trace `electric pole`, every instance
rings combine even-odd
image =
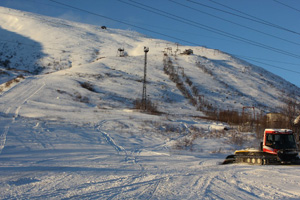
[[[147,109],[147,101],[146,86],[146,82],[147,66],[147,53],[149,52],[149,48],[148,47],[144,47],[145,56],[144,65],[144,74],[143,87],[142,102],[142,107],[144,110],[145,112]]]

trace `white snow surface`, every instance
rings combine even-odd
[[[227,109],[240,109],[244,106],[253,106],[262,111],[273,111],[282,105],[283,98],[291,94],[299,100],[299,88],[275,75],[220,51],[201,47],[178,46],[180,50],[193,49],[194,55],[175,55],[176,44],[147,37],[133,31],[111,29],[103,30],[99,27],[52,18],[0,7],[0,43],[2,50],[0,54],[0,83],[4,84],[22,73],[26,78],[2,91],[0,98],[0,199],[7,199],[300,199],[300,170],[299,166],[274,166],[220,165],[224,158],[236,149],[258,146],[253,133],[243,133],[244,142],[238,145],[231,140],[232,131],[222,131],[229,125],[203,119],[204,114],[196,109],[182,94],[163,69],[164,51],[172,46],[172,53],[167,51],[168,57],[178,71],[185,85],[184,77],[188,77],[192,84],[206,100],[218,108]],[[147,114],[134,109],[133,101],[141,97],[144,66],[144,46],[149,47],[147,67],[147,93],[162,114],[158,115]],[[126,57],[118,57],[118,48],[124,48]],[[190,140],[194,144],[185,146]]]

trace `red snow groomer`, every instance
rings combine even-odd
[[[263,165],[274,164],[300,164],[299,151],[296,143],[294,134],[292,130],[286,129],[265,129],[263,141],[260,146],[261,146],[259,150],[252,149],[240,150],[235,151],[234,155],[227,156],[223,164],[238,163],[243,163]]]

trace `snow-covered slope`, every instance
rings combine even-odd
[[[163,110],[166,100],[174,101],[174,95],[178,97],[176,101],[180,101],[181,95],[163,71],[163,51],[167,52],[182,83],[188,78],[192,82],[186,90],[197,90],[197,94],[193,94],[196,99],[200,97],[216,108],[229,109],[240,109],[244,106],[252,106],[264,111],[273,111],[282,106],[284,98],[293,96],[298,99],[300,95],[299,89],[285,80],[258,67],[249,64],[220,51],[201,47],[193,47],[179,46],[178,51],[175,43],[148,38],[135,32],[110,29],[104,30],[100,27],[81,24],[63,20],[50,18],[4,8],[1,8],[0,28],[2,50],[0,58],[3,67],[29,71],[30,72],[43,73],[66,69],[65,73],[79,71],[87,72],[86,65],[94,75],[96,73],[104,79],[111,74],[116,81],[117,87],[124,92],[122,96],[138,97],[142,86],[138,84],[143,76],[143,64],[144,46],[149,47],[148,63],[149,95],[153,101],[157,102],[158,106]],[[174,55],[190,48],[194,51],[194,55]],[[124,48],[127,57],[116,57],[119,53],[118,48]],[[134,90],[130,85],[137,85]],[[130,86],[132,91],[125,88]],[[181,107],[187,103],[182,103]],[[122,84],[122,87],[117,86]]]
[[[229,153],[243,145],[249,147],[256,146],[254,133],[244,133],[238,136],[235,131],[223,132],[226,124],[200,119],[204,114],[197,109],[204,103],[220,109],[232,109],[241,111],[243,106],[254,106],[259,110],[272,111],[282,105],[283,97],[292,96],[299,99],[299,88],[280,78],[260,68],[249,64],[223,52],[203,47],[178,46],[171,42],[153,39],[132,31],[111,29],[104,30],[99,27],[62,20],[0,7],[0,81],[6,89],[1,92],[0,103],[0,199],[7,199],[242,199],[278,199],[299,197],[298,167],[247,166],[241,165],[222,166],[217,164]],[[141,97],[144,68],[144,46],[149,47],[147,67],[147,93],[152,102],[156,104],[160,115],[150,115],[133,109],[135,100]],[[6,87],[6,82],[21,74],[20,81]],[[126,57],[118,57],[118,48],[124,48]],[[194,55],[180,55],[186,49],[193,49]],[[193,100],[187,98],[187,92]]]

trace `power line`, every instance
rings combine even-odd
[[[173,39],[183,42],[184,42],[188,44],[199,46],[201,46],[202,45],[189,41],[185,40],[172,36],[162,33],[145,28],[135,25],[131,24],[127,22],[116,19],[102,15],[94,13],[90,11],[75,7],[70,5],[55,1],[56,0],[48,0],[54,2],[58,4],[63,5],[70,8],[83,12],[85,12],[89,14],[104,18],[109,20],[123,24],[140,29],[146,31],[159,35]]]
[[[230,54],[236,56],[236,57],[240,57],[247,58],[255,60],[262,60],[270,62],[280,63],[288,65],[300,66],[300,64],[295,63],[285,62],[277,60],[272,60],[263,58],[253,57],[242,55],[234,54]]]
[[[60,25],[69,26],[69,24],[65,23],[64,23],[61,21],[57,22],[52,20],[48,20],[44,18],[40,18],[40,20],[48,23],[56,25]],[[17,41],[10,41],[8,40],[0,39],[0,41],[12,43],[25,45],[26,46],[37,47],[37,45],[24,43]],[[9,15],[14,16],[25,18],[31,19],[35,19],[32,17],[24,15],[20,15],[3,12],[0,12],[0,13]],[[189,44],[200,46],[202,45],[200,44],[192,43],[192,42],[184,40],[177,38],[178,39],[177,40],[185,42]],[[52,50],[63,51],[65,50],[55,48],[47,47],[47,49]],[[171,37],[169,38],[176,39],[175,37]],[[51,5],[49,4],[44,4],[49,6]],[[80,55],[81,55],[85,53],[80,53]],[[129,23],[125,23],[128,25],[129,25]],[[89,54],[84,54],[86,55],[91,55]],[[219,38],[214,38],[217,39],[221,39]],[[144,28],[139,27],[142,29]],[[165,35],[166,37],[168,36],[166,35]],[[94,40],[95,42],[97,41],[95,40]],[[144,29],[147,30],[149,29]],[[33,0],[29,0],[31,1]],[[48,0],[50,1],[52,0]],[[62,8],[61,6],[60,8]],[[132,26],[134,26],[133,24]],[[159,28],[161,28],[160,26]],[[191,32],[190,34],[192,34]],[[75,54],[76,56],[76,53]]]
[[[300,72],[298,71],[291,70],[281,67],[269,64],[259,61],[255,60],[257,59],[252,59],[246,56],[237,55],[233,55],[241,59],[247,60],[261,64],[269,66],[275,68],[286,71],[294,73],[300,74]]]
[[[209,0],[214,3],[235,11],[244,15],[249,16],[247,17],[237,14],[224,10],[220,9],[207,5],[206,5],[202,3],[196,2],[192,0],[186,0],[188,1],[195,4],[202,6],[225,13],[242,18],[258,23],[265,25],[282,30],[295,34],[300,35],[300,33],[283,27],[272,23],[261,19],[243,12],[242,12],[238,10],[225,5],[212,0]]]
[[[168,13],[163,11],[159,11],[177,17],[177,19],[176,18],[161,14],[162,13],[155,12],[148,9],[149,12],[153,12],[160,15],[170,18],[174,20],[180,21],[183,23],[189,24],[195,26],[195,24],[201,25],[196,27],[204,29],[230,38],[250,44],[279,53],[293,57],[298,58],[300,58],[300,56],[283,50],[272,47],[256,42],[228,33],[225,32],[196,22],[190,21],[193,23],[186,23],[191,20],[188,20]],[[119,20],[118,20],[98,14],[79,8],[53,0],[48,0],[58,4],[63,5],[70,8],[84,12],[97,16],[113,21],[141,29],[150,32],[170,38],[190,44],[194,45],[201,46],[201,45],[185,40],[172,36],[155,31],[148,29],[135,25]],[[119,0],[121,2],[138,7],[142,9],[146,9],[141,7]],[[182,19],[185,21],[179,20],[178,20],[178,18]],[[135,2],[135,3],[140,4],[140,3]]]
[[[218,19],[224,21],[228,22],[235,25],[248,29],[262,34],[275,38],[281,40],[295,45],[299,45],[300,47],[300,43],[294,42],[277,36],[267,33],[264,32],[250,27],[245,25],[234,22],[230,20],[225,19],[221,17],[219,17],[210,13],[208,13],[204,11],[197,9],[193,7],[188,6],[184,4],[177,2],[173,0],[169,0],[169,1],[181,6],[184,7],[194,10],[203,14],[205,14]]]
[[[30,1],[38,4],[45,5],[58,8],[65,8],[63,7],[62,7],[50,4],[37,1],[33,0],[28,0],[26,1]]]
[[[135,23],[137,24],[146,26],[156,28],[163,29],[171,31],[181,32],[187,34],[195,35],[199,35],[200,34],[188,32],[176,29],[171,29],[161,26],[156,26],[148,24],[142,23]],[[26,0],[29,1],[34,2],[39,4],[53,7],[60,8],[66,8],[62,6],[58,6],[50,4],[39,2],[38,2],[34,0]],[[224,40],[224,39],[208,36],[204,35],[200,35],[200,36],[214,39],[223,40]],[[50,1],[52,0],[48,0]],[[48,22],[50,22],[49,20]]]
[[[129,3],[122,0],[117,0],[119,1],[126,4],[145,10],[154,13],[171,19],[177,21],[202,29],[227,37],[249,44],[269,50],[275,52],[293,57],[299,59],[300,57],[299,55],[273,47],[257,42],[226,32],[197,22],[169,13],[165,11],[160,10],[132,0],[128,0],[136,4],[133,4]],[[137,6],[140,5],[142,6]]]
[[[288,5],[284,3],[280,2],[276,0],[273,0],[273,1],[282,5],[289,8],[298,12],[300,12],[300,10],[298,9]]]
[[[141,27],[135,25],[122,21],[118,20],[108,17],[99,14],[93,13],[92,12],[82,9],[78,8],[62,3],[58,2],[54,0],[48,0],[53,2],[70,8],[84,12],[100,17],[113,21],[130,26],[144,30],[160,35],[164,36],[181,41],[185,42],[189,44],[198,45],[196,46],[201,46],[200,44],[196,44],[196,43],[184,40],[171,36],[154,31]],[[249,57],[239,55],[236,57],[243,57],[246,59],[254,61],[252,62],[257,62],[266,65],[271,66],[275,68],[279,68],[279,69],[295,73],[300,73],[300,72],[295,71],[291,70],[276,66],[267,64],[267,63],[260,62],[254,59],[250,59]],[[232,55],[234,55],[233,53]]]
[[[276,68],[287,71],[296,73],[300,73],[300,72],[298,72],[291,70],[276,66],[265,63],[252,59],[246,58],[249,60],[255,61],[255,62],[263,64]],[[178,16],[162,11],[149,6],[149,8],[160,11],[161,12],[169,14],[173,16],[179,17]],[[142,7],[131,4],[129,5],[132,5],[136,7],[141,8],[148,11],[152,12],[151,10],[142,8]],[[137,4],[142,5],[146,6],[144,4],[139,3]],[[136,3],[138,3],[132,0],[129,1]],[[122,1],[122,0],[118,0],[124,3],[127,3]],[[156,12],[155,12],[153,13],[160,14]],[[163,16],[165,16],[164,14]],[[172,19],[174,19],[173,17]]]

